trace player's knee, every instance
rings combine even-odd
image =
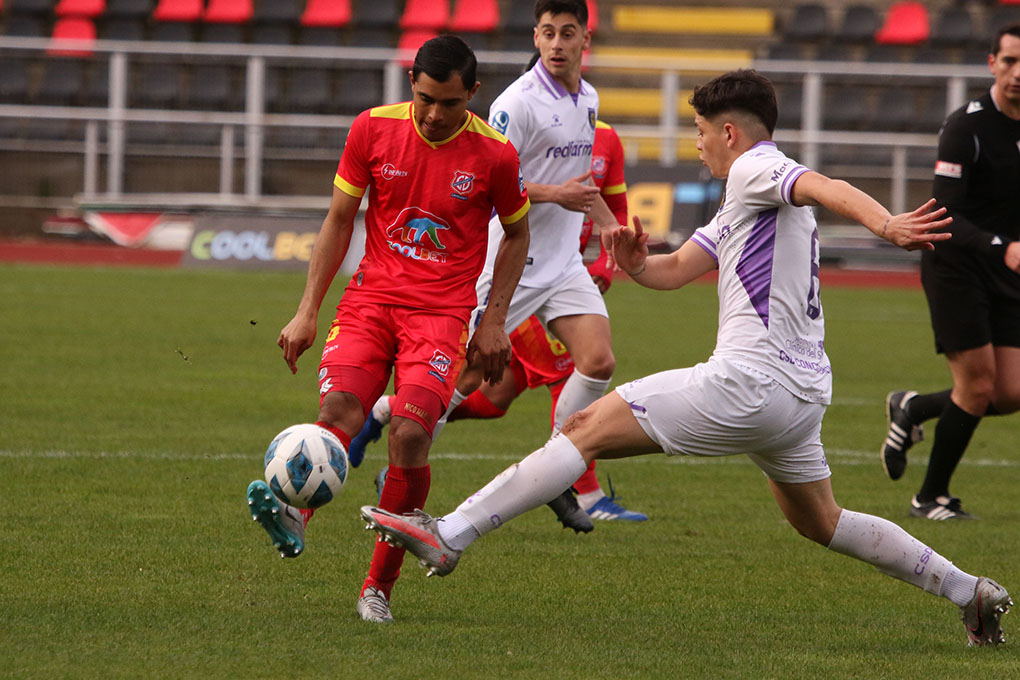
[[[390,463],[402,467],[420,467],[426,464],[428,451],[432,438],[421,424],[408,418],[397,417],[392,420],[388,437]]]
[[[359,432],[364,422],[365,415],[363,405],[353,394],[346,392],[330,392],[324,396],[320,404],[318,419],[348,433],[355,433]]]
[[[968,406],[974,409],[981,409],[982,405],[986,408],[996,397],[995,374],[982,374],[971,377],[962,384],[954,384],[954,399],[961,402],[966,411]]]
[[[615,370],[615,357],[610,349],[607,348],[598,352],[590,354],[579,361],[575,358],[575,368],[584,375],[597,380],[607,380],[611,379]]]

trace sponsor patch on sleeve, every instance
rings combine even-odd
[[[962,165],[939,160],[935,165],[935,175],[936,175],[958,179],[962,177]]]

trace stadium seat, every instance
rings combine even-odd
[[[422,29],[417,30],[409,30],[402,33],[399,39],[397,46],[398,50],[408,50],[410,54],[401,61],[402,66],[407,67],[412,66],[415,52],[427,41],[437,35],[437,31]]]
[[[505,35],[511,35],[525,33],[530,34],[535,26],[534,7],[534,3],[520,2],[510,2],[503,27],[503,31]]]
[[[147,19],[151,14],[153,10],[153,0],[108,0],[106,7],[105,16],[108,19]]]
[[[238,93],[230,67],[223,64],[201,64],[195,66],[192,73],[191,82],[186,104],[189,109],[204,110],[239,110],[243,108],[243,99]]]
[[[177,66],[173,64],[154,62],[152,63],[142,63],[137,70],[134,87],[129,90],[129,99],[133,107],[152,109],[163,109],[178,108],[178,102],[180,94],[180,72]]]
[[[51,15],[54,8],[54,0],[4,0],[5,10],[7,17],[31,15],[40,17]]]
[[[628,5],[613,6],[613,30],[624,32],[690,35],[751,36],[768,37],[772,35],[775,27],[774,13],[767,8],[747,7],[680,7],[660,5]]]
[[[100,31],[100,35],[103,39],[112,40],[139,41],[143,40],[145,36],[145,20],[123,17],[109,19],[103,23]]]
[[[982,36],[981,45],[986,47],[985,43],[990,41],[995,31],[1002,27],[1015,23],[1020,23],[1020,7],[1012,6],[1000,6],[992,10],[986,17],[986,30],[987,36]]]
[[[195,24],[184,22],[160,22],[153,27],[150,36],[151,40],[163,42],[189,42],[194,40],[195,28]]]
[[[437,32],[446,28],[450,18],[448,0],[407,0],[405,7],[399,22],[399,28],[404,32],[417,30]]]
[[[342,35],[338,27],[326,26],[301,26],[298,30],[296,44],[307,46],[330,47],[337,47],[343,45]]]
[[[104,13],[106,6],[105,0],[60,0],[54,9],[54,13],[56,17],[75,17],[96,18]]]
[[[829,34],[829,21],[827,8],[823,5],[811,3],[796,6],[791,17],[782,30],[783,38],[787,40],[806,42],[819,42],[827,38]]]
[[[910,45],[922,43],[929,39],[930,31],[930,25],[927,7],[923,3],[913,0],[902,0],[890,6],[882,26],[875,35],[875,41],[880,44],[889,44]]]
[[[822,127],[826,130],[860,130],[867,126],[871,118],[872,110],[870,103],[870,93],[866,88],[847,86],[829,87],[824,97]]]
[[[494,31],[499,24],[499,6],[496,0],[457,0],[450,22],[449,28],[452,32],[460,34],[467,33],[489,33]]]
[[[357,14],[353,16],[354,24],[360,28],[381,29],[392,30],[398,23],[402,14],[397,0],[359,0]]]
[[[231,23],[206,23],[201,28],[201,41],[208,43],[224,43],[231,44],[244,42],[244,28],[241,24]]]
[[[903,46],[896,44],[874,44],[866,47],[864,57],[866,61],[874,63],[900,63],[904,61],[906,56],[903,51]]]
[[[802,87],[798,85],[783,85],[776,88],[776,92],[779,114],[777,127],[784,129],[799,129],[802,124]]]
[[[974,23],[971,13],[966,7],[958,6],[951,6],[943,9],[936,18],[929,40],[931,44],[936,46],[963,47],[973,43],[975,39]]]
[[[259,0],[255,5],[251,21],[257,24],[266,24],[270,23],[292,25],[297,25],[300,21],[304,5],[297,0]]]
[[[76,17],[65,17],[57,20],[54,25],[52,37],[54,41],[54,45],[47,49],[47,54],[71,57],[89,56],[93,54],[91,44],[96,40],[96,29],[92,20],[88,18]],[[58,42],[63,40],[71,40],[83,43],[79,46],[69,47]]]
[[[25,104],[28,100],[30,79],[29,78],[29,62],[23,59],[7,57],[0,59],[0,102]]]
[[[599,17],[598,8],[596,0],[586,0],[587,9],[589,14],[588,21],[588,29],[593,33],[597,32],[599,25]]]
[[[351,20],[351,7],[350,0],[309,0],[299,20],[300,25],[306,27],[333,27],[338,28],[346,26]]]
[[[772,60],[796,60],[805,59],[810,56],[807,52],[807,47],[803,45],[791,42],[783,41],[770,44],[765,51],[766,58]]]
[[[340,113],[355,115],[366,109],[383,104],[383,94],[382,77],[378,70],[358,70],[346,69],[339,74],[336,99]]]
[[[181,22],[186,23],[200,21],[204,10],[202,0],[160,0],[153,12],[152,18],[158,22]]]
[[[846,8],[840,25],[835,35],[835,39],[841,42],[857,43],[871,43],[880,26],[879,16],[875,9],[872,5],[851,5]]]
[[[329,70],[322,68],[301,68],[293,71],[290,76],[287,96],[283,103],[285,110],[302,113],[328,113],[333,106],[332,85],[331,86],[332,75]]]
[[[85,105],[90,106],[107,106],[109,103],[109,65],[108,61],[100,61],[95,63],[85,91]]]
[[[9,15],[3,23],[3,27],[4,35],[22,37],[44,37],[45,31],[43,20],[39,17],[30,15]]]
[[[209,0],[208,4],[203,11],[202,20],[208,23],[242,24],[251,21],[254,9],[251,0]]]
[[[286,24],[262,23],[251,28],[251,42],[255,44],[263,44],[284,45],[294,43],[292,27]]]
[[[39,104],[62,106],[78,104],[84,97],[84,63],[81,59],[53,57],[46,60],[43,65],[43,70],[35,100]]]

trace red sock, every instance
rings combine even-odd
[[[319,420],[314,424],[325,429],[335,435],[340,441],[343,446],[347,449],[350,447],[351,437],[349,436],[341,430],[324,421]]]
[[[595,462],[593,459],[589,464],[586,470],[573,485],[578,494],[588,493],[600,490],[600,486],[595,473]]]
[[[475,390],[458,406],[453,410],[448,418],[449,422],[461,419],[485,419],[500,418],[506,414],[506,410],[500,409],[493,404],[480,390]]]
[[[390,464],[379,507],[390,512],[402,514],[424,507],[430,487],[430,469],[428,465],[418,468],[402,468]],[[363,585],[362,592],[370,586],[381,589],[388,601],[394,584],[398,577],[405,552],[404,548],[397,548],[377,539],[368,575]]]

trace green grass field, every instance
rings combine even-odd
[[[0,525],[0,677],[35,678],[632,678],[782,678],[1020,678],[1020,616],[1005,618],[1007,645],[968,650],[955,606],[806,541],[784,523],[757,468],[741,457],[710,461],[653,456],[599,464],[627,505],[650,514],[643,525],[599,524],[593,534],[578,536],[560,528],[546,508],[533,511],[471,547],[454,575],[430,580],[410,561],[394,592],[395,626],[363,624],[353,610],[374,537],[358,519],[358,507],[376,501],[372,480],[385,458],[385,446],[376,446],[350,479],[344,496],[320,512],[309,526],[306,552],[298,560],[281,560],[246,511],[244,488],[260,475],[264,447],[283,426],[315,419],[317,347],[305,356],[298,376],[290,376],[274,342],[303,289],[304,275],[0,265],[0,460],[5,519]],[[838,500],[849,508],[892,518],[966,570],[992,576],[1020,596],[1020,451],[1020,416],[985,420],[958,471],[953,490],[982,521],[949,525],[909,519],[907,501],[919,485],[930,442],[919,444],[903,481],[888,482],[876,457],[884,433],[883,396],[893,388],[936,389],[948,385],[944,360],[934,355],[921,292],[825,288],[823,292],[836,394],[823,431]],[[608,295],[618,364],[616,383],[706,359],[715,341],[715,287],[702,284],[666,294],[619,283]],[[434,448],[431,511],[444,512],[547,438],[548,395],[524,394],[504,420],[452,424]]]

